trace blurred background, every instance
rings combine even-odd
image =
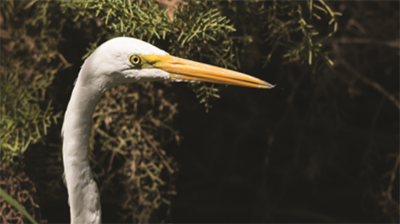
[[[277,85],[273,90],[264,90],[206,84],[164,83],[138,83],[120,86],[108,91],[98,105],[93,120],[90,160],[101,194],[104,222],[176,222],[195,223],[252,222],[263,223],[272,222],[399,223],[399,217],[399,1],[394,1],[208,1],[203,2],[165,1],[62,2],[52,1],[1,1],[1,27],[1,187],[28,210],[39,222],[58,223],[70,222],[67,192],[62,180],[62,139],[60,133],[64,114],[74,83],[84,59],[101,43],[115,36],[131,36],[150,42],[173,55],[240,71]],[[2,223],[26,223],[24,216],[1,198]],[[165,156],[161,159],[154,150],[158,150]],[[163,166],[166,161],[171,169]]]

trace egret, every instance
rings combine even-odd
[[[62,130],[63,142],[63,161],[70,211],[71,223],[101,223],[101,214],[100,195],[91,170],[88,157],[89,149],[89,138],[93,112],[97,103],[105,91],[119,84],[141,81],[160,81],[165,80],[172,81],[205,82],[234,85],[257,88],[269,89],[275,86],[257,78],[241,73],[172,56],[166,52],[150,44],[134,38],[124,37],[118,37],[105,42],[94,51],[85,61],[80,71],[66,111]]]

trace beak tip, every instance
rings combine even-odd
[[[266,81],[264,85],[260,85],[259,88],[270,89],[274,88],[276,85],[277,84],[274,85],[267,82]]]

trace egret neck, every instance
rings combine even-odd
[[[101,223],[101,208],[98,188],[96,182],[94,181],[88,158],[89,150],[89,145],[90,131],[92,123],[92,116],[96,105],[103,94],[103,91],[99,91],[98,86],[91,85],[87,83],[83,84],[79,78],[73,90],[70,101],[67,108],[65,116],[65,121],[63,127],[63,156],[64,164],[69,168],[64,170],[69,197],[68,202],[82,202],[76,203],[71,207],[71,223]]]

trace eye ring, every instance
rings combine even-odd
[[[141,64],[142,59],[137,55],[134,54],[130,56],[129,59],[130,63],[134,65],[138,65]]]

